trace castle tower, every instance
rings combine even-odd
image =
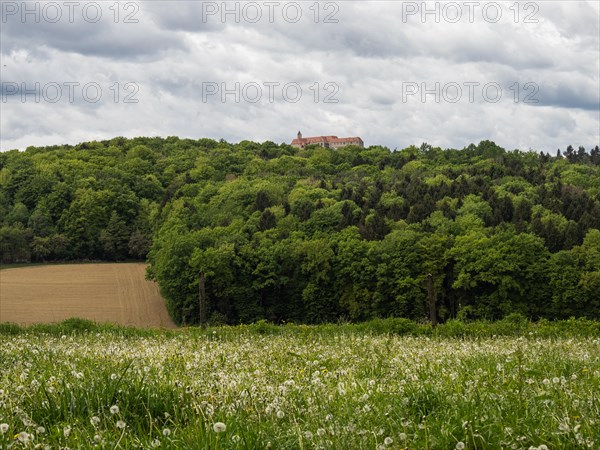
[[[297,136],[298,139],[302,139],[302,135],[300,131],[298,131]]]

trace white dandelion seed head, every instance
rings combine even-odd
[[[24,431],[21,431],[17,436],[17,440],[23,443],[25,443],[29,442],[31,437],[30,434]]]
[[[220,433],[226,431],[226,426],[224,423],[220,422],[217,422],[213,424],[213,429],[216,433]]]
[[[400,433],[398,437],[399,437],[400,440],[404,441],[408,438],[407,437],[406,433],[402,432],[403,433]]]
[[[170,436],[171,432],[172,431],[168,428],[164,428],[162,432],[163,436]]]
[[[461,441],[460,441],[456,444],[455,449],[458,450],[463,450],[465,448],[465,444]]]
[[[157,448],[161,446],[161,441],[158,439],[154,439],[151,443],[151,447],[153,448]]]
[[[285,415],[285,414],[282,410],[278,410],[276,414],[277,418],[282,419]]]
[[[93,426],[97,426],[100,422],[100,418],[97,416],[93,416],[90,418],[90,422]]]
[[[43,426],[38,426],[36,429],[37,433],[39,434],[43,434],[47,431],[46,430]]]
[[[9,425],[7,423],[3,423],[1,424],[0,425],[0,432],[1,434],[5,434],[8,430],[9,429]]]
[[[65,438],[68,438],[71,432],[71,427],[69,426],[67,426],[63,428],[63,433]]]
[[[308,431],[305,431],[304,433],[304,437],[308,440],[312,439],[313,437],[313,436],[312,432]]]
[[[102,439],[100,435],[96,434],[94,437],[94,442],[99,443],[103,440]]]
[[[326,430],[323,428],[319,428],[317,431],[317,435],[321,437],[325,435],[326,434]]]
[[[126,423],[122,420],[118,420],[116,424],[117,428],[122,429],[124,429],[126,427]]]
[[[118,414],[119,412],[119,407],[116,405],[114,405],[110,407],[110,413],[113,414]]]
[[[393,444],[393,439],[390,437],[386,437],[384,440],[384,444],[388,446],[392,444]]]

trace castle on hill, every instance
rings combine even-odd
[[[325,136],[309,137],[303,138],[302,134],[299,130],[295,139],[291,142],[291,146],[298,148],[303,148],[307,145],[312,144],[316,144],[326,148],[331,148],[335,149],[349,145],[355,145],[360,147],[364,147],[364,141],[359,137],[349,137],[339,138],[336,136]]]

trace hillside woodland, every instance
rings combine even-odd
[[[318,147],[296,149],[284,144],[165,138],[117,138],[106,141],[0,152],[0,259],[3,263],[98,260],[149,260],[148,276],[158,282],[173,319],[181,325],[198,322],[198,273],[205,273],[209,317],[213,324],[261,321],[310,323],[365,320],[378,317],[402,317],[419,320],[428,318],[428,293],[435,296],[439,321],[455,318],[495,320],[517,311],[531,319],[581,317],[600,319],[600,149],[568,148],[553,154],[504,150],[488,140],[459,150],[434,148],[426,144],[394,151],[382,147],[329,149]]]

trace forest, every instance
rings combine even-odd
[[[504,149],[487,140],[461,149],[443,149],[424,144],[394,151],[377,145],[366,148],[350,146],[335,150],[312,145],[300,150],[285,144],[165,138],[116,139],[0,152],[0,261],[5,263],[148,260],[147,277],[157,281],[174,321],[189,326],[199,321],[198,274],[205,274],[209,321],[213,324],[234,324],[260,321],[307,323],[358,321],[391,317],[427,320],[429,316],[428,296],[435,298],[437,319],[443,322],[451,318],[496,320],[517,312],[531,319],[562,319],[572,317],[600,318],[600,148],[568,147],[553,154]]]

